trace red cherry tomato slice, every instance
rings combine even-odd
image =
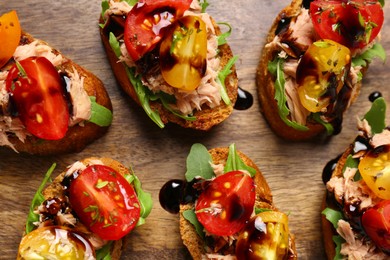
[[[188,10],[192,0],[144,0],[137,3],[128,14],[126,20],[124,31],[124,41],[128,52],[132,59],[135,61],[139,60],[144,54],[152,50],[162,38],[163,33],[163,29],[171,24],[183,15],[184,11]]]
[[[253,179],[247,174],[241,171],[232,171],[216,177],[200,195],[196,203],[195,211],[199,221],[207,231],[213,234],[221,236],[227,236],[235,234],[245,226],[253,211],[255,200],[255,188]]]
[[[131,231],[136,225],[140,216],[140,204],[137,195],[132,186],[124,177],[108,166],[102,165],[92,165],[83,170],[80,174],[71,184],[69,190],[69,197],[71,206],[83,224],[90,228],[91,231],[103,239],[108,240],[117,240],[123,237]]]
[[[18,17],[16,11],[11,11],[11,12],[4,14],[0,17],[0,39],[2,39],[0,46],[0,68],[8,62],[8,61],[13,55],[19,43],[21,35],[21,28]]]
[[[380,3],[376,0],[362,0],[338,1],[316,0],[311,3],[310,8],[310,14],[315,30],[322,39],[330,39],[348,47],[348,48],[353,49],[363,48],[373,40],[379,33],[383,24],[384,18],[383,10]]]
[[[16,64],[10,69],[6,82],[7,91],[11,93],[13,102],[15,102],[20,119],[28,131],[32,134],[42,139],[51,140],[57,140],[63,138],[68,130],[69,118],[69,114],[68,107],[60,77],[57,71],[50,61],[43,57],[31,57],[19,62],[24,71],[20,71]]]
[[[390,200],[384,200],[373,207],[369,209],[363,214],[362,219],[362,225],[366,233],[379,248],[389,251],[390,249]]]

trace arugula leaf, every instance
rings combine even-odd
[[[127,76],[134,88],[141,105],[144,110],[151,120],[157,124],[160,128],[164,128],[165,125],[162,121],[158,111],[154,111],[150,106],[149,102],[150,98],[142,83],[140,75],[136,76],[135,68],[129,68],[128,66],[124,65]],[[115,53],[118,58],[120,57],[121,53],[120,49],[120,45],[114,34],[111,31],[109,37],[109,42],[111,47]]]
[[[221,91],[221,97],[224,102],[226,105],[230,105],[231,103],[229,96],[228,96],[225,84],[225,80],[228,75],[232,72],[231,68],[232,68],[238,57],[239,56],[233,56],[228,62],[223,69],[219,72],[216,80],[218,81],[216,82],[222,86]]]
[[[312,113],[312,118],[317,122],[323,125],[325,128],[327,132],[327,136],[328,134],[329,136],[333,134],[334,130],[334,129],[333,125],[321,119],[320,114],[321,113]]]
[[[55,162],[49,169],[45,175],[43,180],[39,187],[34,196],[31,204],[30,207],[26,224],[25,232],[27,234],[34,230],[36,226],[35,227],[34,222],[38,222],[39,220],[39,215],[34,212],[38,206],[42,204],[45,200],[44,196],[43,196],[42,192],[45,187],[46,183],[49,181],[50,177],[56,166]]]
[[[101,13],[102,18],[104,18],[104,16],[105,12],[109,9],[109,6],[110,8],[108,0],[103,0],[101,3],[102,12]]]
[[[323,216],[324,214],[326,218],[329,222],[331,222],[334,228],[337,229],[338,225],[338,221],[341,219],[343,219],[343,216],[341,212],[327,207],[322,212]]]
[[[114,241],[109,241],[108,243],[103,246],[103,247],[96,251],[96,260],[110,260],[112,259],[110,254],[111,246],[113,242]]]
[[[131,6],[133,6],[138,3],[138,0],[120,0],[126,2]]]
[[[202,9],[201,10],[202,13],[205,13],[206,9],[209,5],[210,4],[206,1],[208,0],[203,0],[203,2],[200,2],[200,5]]]
[[[276,57],[274,60],[268,63],[268,69],[271,74],[275,75],[276,79],[274,84],[275,88],[275,99],[277,102],[279,115],[285,124],[297,130],[302,131],[306,131],[310,129],[303,125],[297,123],[288,119],[287,116],[291,113],[286,104],[287,101],[285,93],[285,80],[283,72],[283,64],[284,62],[282,58]]]
[[[227,160],[225,165],[224,170],[225,174],[227,172],[238,170],[245,170],[249,172],[252,178],[253,177],[254,177],[256,173],[256,171],[255,169],[251,167],[246,165],[239,156],[236,149],[235,144],[231,144],[229,147],[229,151]]]
[[[166,93],[162,92],[157,92],[159,93],[149,93],[150,97],[150,100],[154,101],[159,99],[165,108],[173,114],[178,117],[188,121],[195,121],[197,118],[194,116],[180,114],[180,112],[175,111],[170,105],[170,103],[174,103],[175,97]]]
[[[192,209],[188,210],[187,210],[182,213],[184,218],[187,220],[194,226],[196,231],[201,238],[204,239],[205,235],[203,231],[203,229],[204,229],[202,225],[198,220],[196,216],[196,214],[194,210]]]
[[[217,36],[218,46],[220,46],[227,43],[226,37],[227,38],[231,35],[232,29],[231,25],[227,23],[221,22],[219,22],[218,25],[226,25],[229,29],[228,31]]]
[[[274,211],[272,209],[264,208],[259,208],[255,207],[255,213],[256,215],[263,212]]]
[[[202,177],[206,179],[212,179],[215,175],[210,163],[212,160],[211,156],[205,146],[199,143],[193,144],[187,157],[186,164],[187,170],[185,174],[185,179],[186,177],[187,182],[191,182],[194,178],[198,176]]]
[[[384,63],[386,59],[386,53],[382,45],[378,43],[375,43],[372,47],[372,48],[367,49],[365,52],[360,55],[353,58],[352,59],[352,63],[354,67],[357,66],[367,67],[368,63],[372,62],[373,59],[377,57],[381,59]]]
[[[142,188],[142,184],[138,178],[135,174],[132,168],[130,168],[130,170],[131,174],[129,174],[125,175],[125,179],[131,184],[133,185],[137,194],[138,199],[140,203],[141,210],[140,211],[140,217],[137,226],[139,226],[145,223],[146,218],[150,213],[152,209],[153,205],[153,201],[150,193],[145,192]]]
[[[339,235],[334,235],[332,238],[332,239],[336,246],[335,251],[335,255],[334,260],[341,260],[345,259],[341,253],[341,244],[345,242],[345,240]]]
[[[364,119],[366,119],[370,126],[373,134],[381,133],[386,126],[385,122],[386,114],[386,103],[383,97],[379,97],[381,98],[378,98],[373,102],[371,107],[369,111],[365,114]]]
[[[96,102],[96,97],[92,96],[90,96],[91,104],[91,116],[89,120],[88,121],[93,123],[99,126],[107,126],[111,125],[113,117],[112,112],[112,111]]]

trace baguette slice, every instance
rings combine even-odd
[[[87,166],[92,164],[96,164],[96,162],[103,163],[103,165],[107,166],[113,169],[118,173],[124,176],[131,173],[128,168],[119,162],[113,159],[105,157],[101,158],[95,157],[90,157],[79,161]],[[65,169],[61,174],[56,177],[42,192],[45,199],[53,198],[58,197],[63,197],[65,193],[63,187],[61,183],[65,177],[66,171]],[[113,241],[111,245],[110,252],[111,258],[116,260],[120,258],[125,237],[118,240]],[[22,259],[19,251],[17,259]]]
[[[268,124],[275,134],[286,140],[297,141],[308,140],[326,134],[326,130],[323,125],[313,120],[307,120],[306,127],[309,129],[305,131],[298,130],[286,124],[279,115],[278,105],[275,99],[275,79],[268,70],[268,63],[273,60],[280,51],[280,49],[275,45],[266,46],[273,41],[277,35],[276,32],[282,20],[289,20],[289,18],[293,19],[299,15],[304,4],[302,0],[292,0],[289,6],[285,7],[278,15],[274,21],[269,31],[263,48],[261,54],[256,75],[256,81],[261,111]],[[347,107],[355,101],[360,92],[361,85],[361,81],[354,85],[353,89],[347,101]],[[287,119],[291,119],[290,114]],[[341,122],[336,122],[336,124],[341,124]],[[342,126],[336,125],[336,127],[340,127]],[[333,134],[337,134],[337,130]],[[364,72],[367,69],[363,69]]]
[[[85,148],[89,144],[103,135],[107,132],[108,126],[102,127],[90,122],[84,122],[82,127],[80,124],[69,127],[68,131],[65,137],[59,140],[43,140],[32,135],[28,135],[25,141],[22,141],[14,135],[9,135],[8,139],[15,151],[38,155],[48,155],[74,152],[78,152]],[[74,62],[70,59],[63,56],[65,62],[57,68],[64,72],[66,70],[71,71],[76,70],[80,76],[84,78],[84,84],[83,86],[88,96],[92,96],[96,97],[96,102],[101,105],[112,111],[112,106],[111,101],[102,81],[89,71]],[[39,41],[39,43],[49,46],[49,44],[41,40],[35,38],[31,35],[23,31],[22,33],[20,44],[27,44],[35,41]],[[13,61],[9,61],[5,68],[10,67],[13,63]],[[56,54],[60,54],[59,50],[53,49]]]
[[[194,207],[194,205],[190,203],[191,204],[180,204],[180,232],[183,243],[187,248],[193,259],[204,259],[206,253],[203,240],[197,233],[193,225],[188,220],[183,217],[183,212]],[[273,199],[271,191],[265,179],[260,170],[257,166],[251,159],[238,150],[237,152],[245,164],[255,169],[256,173],[254,180],[256,188],[256,199],[255,206],[259,208],[265,208],[277,211],[277,209],[273,203]],[[225,164],[229,153],[229,148],[225,147],[223,148],[215,148],[209,150],[214,164]],[[297,259],[297,254],[295,244],[295,237],[290,232],[289,237],[290,247],[288,259]]]
[[[238,85],[238,80],[235,65],[231,69],[232,72],[226,77],[225,82],[226,91],[231,103],[230,105],[226,105],[221,99],[220,105],[213,108],[210,108],[204,105],[202,106],[202,110],[195,111],[193,115],[197,118],[193,122],[176,116],[162,105],[161,101],[150,101],[150,105],[151,109],[159,114],[164,125],[170,122],[181,126],[182,127],[205,131],[209,130],[214,126],[219,124],[229,117],[233,110],[234,105],[237,99]],[[119,39],[122,37],[124,20],[112,14],[106,23],[104,28],[100,28],[101,39],[113,71],[119,85],[138,105],[142,105],[137,95],[134,87],[126,74],[125,64],[119,61],[116,55],[110,45],[109,40],[109,33],[114,32],[115,36]],[[220,59],[220,68],[224,68],[227,63],[234,56],[230,47],[227,43],[220,46],[218,55]],[[214,20],[212,20],[217,36],[221,34],[221,30]],[[104,22],[101,16],[99,21],[102,25]]]

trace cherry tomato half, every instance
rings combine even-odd
[[[236,250],[236,255],[238,260],[253,259],[251,260],[276,259],[285,259],[288,254],[289,246],[289,236],[288,219],[287,215],[281,212],[273,211],[264,211],[251,218],[249,222],[239,236],[237,241]]]
[[[390,251],[390,200],[384,200],[373,207],[367,210],[362,216],[362,225],[366,233],[378,247],[386,251]]]
[[[128,52],[132,59],[135,61],[139,60],[144,54],[154,49],[158,42],[159,43],[162,38],[163,33],[163,29],[173,23],[176,19],[180,18],[189,7],[192,1],[193,0],[141,0],[134,6],[128,14],[126,19],[124,31],[124,41]]]
[[[312,44],[305,53],[299,63],[297,70],[297,83],[299,84],[298,91],[299,97],[302,104],[309,112],[319,112],[326,107],[336,98],[338,93],[344,84],[344,80],[351,66],[351,57],[350,50],[344,46],[330,40],[320,40]]]
[[[197,218],[207,231],[213,234],[221,236],[227,236],[235,234],[245,226],[253,211],[255,200],[255,188],[253,179],[247,174],[241,171],[233,171],[220,175],[214,179],[201,194],[196,202],[195,210]]]
[[[376,0],[361,0],[340,1],[318,0],[311,2],[310,13],[315,30],[322,39],[331,39],[351,49],[362,48],[371,42],[378,34],[382,27],[384,19],[384,14],[380,3]]]
[[[163,39],[160,48],[160,64],[162,75],[167,83],[173,87],[189,91],[196,89],[199,85],[202,78],[205,74],[207,66],[207,35],[206,26],[201,18],[194,16],[184,16],[171,25]]]
[[[68,228],[60,226],[48,226],[40,228],[34,230],[23,237],[19,247],[18,255],[18,259],[91,259],[95,257],[95,252],[93,247],[90,243],[88,239],[81,234]]]
[[[369,188],[379,197],[383,199],[390,199],[390,144],[385,146],[380,146],[374,150],[370,151],[360,160],[358,168],[361,175],[363,179]]]
[[[19,43],[21,36],[21,29],[20,25],[16,11],[11,11],[11,12],[4,14],[0,17],[0,40],[1,38],[0,45],[0,68],[8,62],[8,61],[13,55]]]
[[[7,91],[11,93],[13,101],[15,102],[20,119],[28,131],[32,134],[42,139],[51,140],[57,140],[63,138],[68,130],[69,118],[69,113],[66,99],[60,77],[56,69],[49,60],[43,57],[30,57],[19,62],[24,71],[20,71],[16,64],[10,69],[6,81]]]
[[[104,165],[91,165],[81,172],[79,176],[71,183],[69,190],[69,197],[72,208],[83,224],[90,228],[91,231],[103,239],[108,240],[117,240],[123,237],[131,231],[136,225],[140,216],[140,204],[136,193],[133,188],[122,175],[118,173],[113,169]]]

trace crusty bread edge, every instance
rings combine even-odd
[[[106,166],[110,167],[123,176],[127,174],[131,174],[128,168],[121,163],[113,159],[106,157],[100,157],[102,158],[94,157],[90,157],[79,161],[86,165],[86,166],[94,164],[98,161],[100,161]],[[54,179],[42,192],[45,199],[53,198],[54,197],[58,197],[64,194],[63,188],[61,183],[65,176],[67,168],[56,177]],[[115,260],[119,260],[122,251],[123,243],[124,238],[117,240],[113,241],[110,251],[111,259]]]
[[[16,136],[10,136],[9,138],[10,142],[14,145],[15,149],[19,152],[38,155],[47,155],[60,154],[72,152],[78,152],[85,148],[86,146],[102,136],[107,132],[108,127],[101,127],[93,123],[85,122],[84,126],[76,125],[69,128],[65,137],[60,140],[49,141],[40,139],[34,136],[28,136],[24,142],[20,141]],[[112,104],[109,96],[104,86],[103,82],[92,73],[74,62],[63,55],[65,62],[62,66],[63,69],[71,71],[76,70],[80,76],[84,77],[84,86],[85,90],[89,96],[95,96],[97,103],[111,110],[112,112]],[[28,42],[31,42],[37,40],[42,43],[51,46],[44,41],[36,39],[31,35],[23,31],[22,37],[25,36]],[[60,53],[57,49],[53,50]]]
[[[193,225],[189,221],[184,218],[182,213],[186,210],[193,208],[193,204],[187,204],[183,205],[180,205],[179,221],[180,227],[180,232],[183,243],[187,248],[189,252],[194,260],[200,260],[205,253],[204,245],[204,241],[202,239],[197,233]],[[272,194],[270,188],[263,175],[258,167],[250,158],[240,151],[237,152],[246,165],[250,166],[256,170],[256,174],[254,178],[255,183],[256,187],[256,201],[255,206],[263,208],[269,208],[273,210],[277,210],[273,203],[273,199]],[[211,155],[214,164],[225,164],[229,153],[229,148],[225,147],[223,148],[218,148],[210,149],[209,152]],[[290,234],[291,249],[293,250],[295,255],[296,255],[295,239],[294,235]]]
[[[160,101],[151,101],[150,104],[151,108],[159,113],[162,121],[164,124],[171,122],[181,126],[185,128],[189,128],[199,130],[208,131],[214,126],[219,124],[229,117],[233,111],[233,107],[237,99],[238,87],[238,80],[235,64],[231,69],[232,72],[226,77],[225,82],[226,90],[231,103],[230,105],[226,105],[221,99],[221,104],[213,108],[204,108],[200,111],[196,111],[194,115],[197,119],[194,121],[185,120],[176,116],[163,107]],[[109,43],[109,36],[105,33],[104,28],[100,28],[101,37],[108,59],[118,83],[125,93],[129,96],[140,106],[140,102],[132,85],[126,74],[124,65],[119,62]],[[224,44],[219,47],[220,63],[220,67],[223,68],[233,56],[233,52],[228,44]],[[212,18],[213,24],[217,35],[221,34],[220,28]],[[102,17],[99,23],[103,23]]]
[[[289,6],[285,7],[278,15],[274,21],[270,29],[266,38],[266,41],[263,47],[256,73],[256,83],[261,113],[262,113],[268,124],[275,134],[284,139],[294,141],[298,141],[309,140],[325,133],[325,127],[319,123],[307,122],[308,131],[303,131],[297,130],[285,124],[285,122],[279,117],[278,106],[275,97],[275,90],[273,77],[268,70],[268,63],[273,60],[277,53],[276,50],[270,48],[266,48],[265,45],[273,41],[278,24],[283,18],[297,16],[300,12],[303,0],[292,0]],[[350,104],[352,104],[356,99],[360,92],[361,85],[361,81],[356,84],[354,92],[351,97]]]

